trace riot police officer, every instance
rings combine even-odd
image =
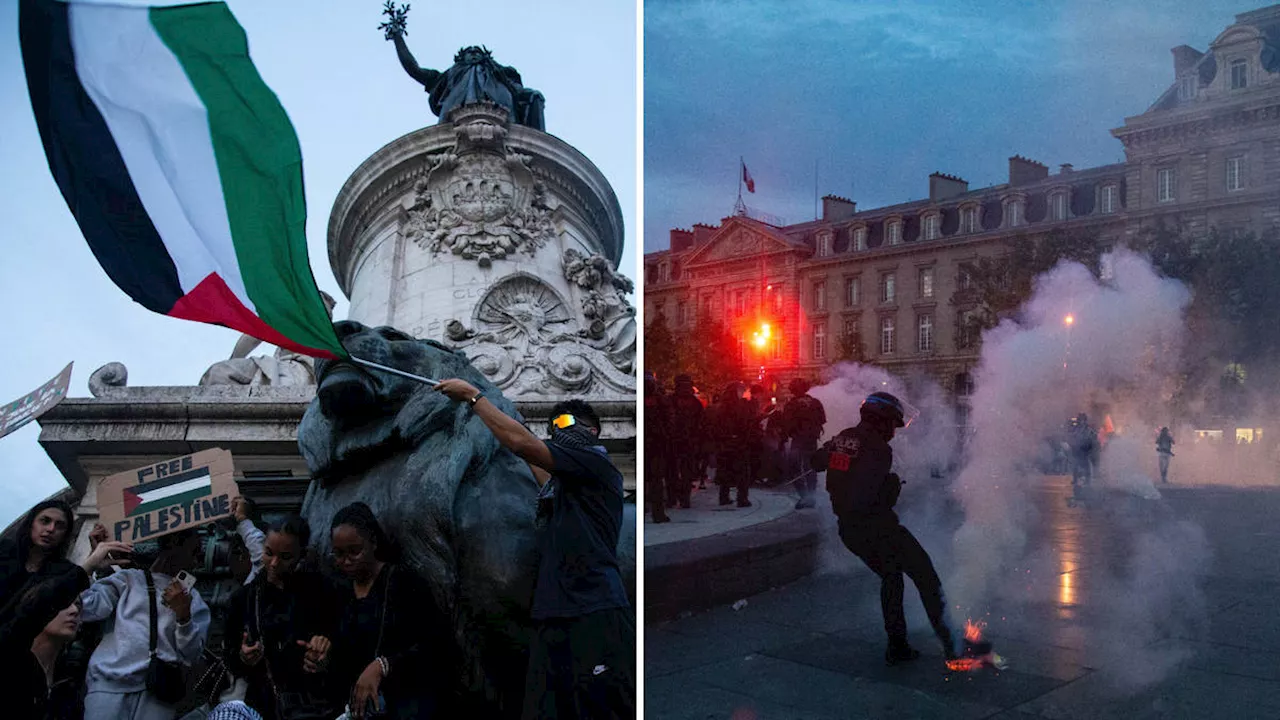
[[[669,476],[670,483],[667,488],[668,507],[673,507],[677,502],[681,508],[690,508],[692,484],[699,475],[706,434],[705,408],[695,394],[692,377],[683,374],[676,377],[674,392],[670,400],[671,434],[672,443],[671,451],[675,458],[675,464]]]
[[[662,386],[652,373],[646,373],[644,380],[644,400],[645,408],[644,425],[646,441],[644,445],[645,473],[645,500],[654,523],[664,523],[670,520],[666,512],[666,489],[670,483],[673,461],[669,453],[671,438],[671,420],[667,397],[662,392]]]
[[[821,402],[807,394],[811,386],[809,382],[797,377],[788,385],[792,396],[784,408],[784,421],[785,431],[789,438],[789,456],[792,460],[791,469],[796,475],[795,483],[799,496],[795,508],[800,509],[813,507],[815,503],[813,497],[816,491],[816,474],[808,468],[808,460],[816,450],[826,421],[825,411]]]
[[[942,585],[928,554],[913,535],[902,525],[893,509],[903,484],[892,468],[893,452],[889,444],[898,429],[906,426],[909,421],[903,403],[890,393],[876,392],[868,396],[860,407],[861,423],[841,431],[812,456],[813,470],[827,472],[826,485],[838,523],[840,537],[848,549],[860,558],[881,580],[881,605],[888,642],[885,658],[889,665],[917,658],[920,654],[908,644],[903,602],[904,575],[909,576],[917,588],[931,624],[949,660],[955,656],[952,634],[946,620]]]
[[[735,382],[728,385],[713,408],[711,422],[716,444],[716,482],[719,487],[719,505],[730,505],[730,490],[736,487],[736,505],[741,508],[752,506],[749,497],[750,473],[750,455],[752,447],[760,442],[759,431],[753,404],[746,398],[747,388],[743,383]]]

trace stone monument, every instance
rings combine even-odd
[[[511,122],[507,108],[486,101],[450,109],[446,122],[410,133],[377,151],[349,179],[335,202],[329,225],[330,260],[340,287],[351,300],[349,318],[371,326],[391,325],[415,337],[437,340],[463,350],[490,380],[518,403],[552,402],[563,397],[580,397],[592,402],[634,403],[636,323],[627,295],[633,288],[631,281],[615,272],[624,245],[621,212],[615,195],[597,168],[570,146],[552,136]],[[606,429],[605,436],[634,436],[634,421]]]

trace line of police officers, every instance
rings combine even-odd
[[[689,508],[694,486],[705,486],[710,465],[714,465],[720,505],[751,506],[750,486],[759,479],[768,479],[774,483],[795,484],[800,497],[797,509],[815,506],[816,475],[807,462],[817,448],[826,419],[822,403],[808,395],[809,383],[799,379],[790,382],[791,400],[781,406],[767,396],[765,387],[737,382],[727,384],[709,407],[703,404],[689,375],[677,375],[673,393],[667,396],[654,376],[645,376],[645,484],[648,509],[655,523],[667,522],[667,508]]]

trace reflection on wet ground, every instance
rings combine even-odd
[[[725,608],[646,629],[645,715],[666,718],[753,718],[946,717],[1053,718],[1280,717],[1280,616],[1273,600],[1280,587],[1280,489],[1170,488],[1158,502],[1111,494],[1080,507],[1068,507],[1069,480],[1044,477],[1031,494],[1039,514],[1024,559],[1009,569],[998,597],[980,611],[989,636],[1012,665],[1004,672],[946,673],[913,591],[907,589],[912,641],[926,656],[909,667],[884,668],[877,580],[863,569],[820,574],[752,598],[739,612]],[[934,553],[946,578],[947,548]]]

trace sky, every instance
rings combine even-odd
[[[716,223],[733,211],[742,156],[756,184],[756,193],[743,195],[751,208],[797,224],[815,218],[815,160],[818,193],[850,197],[867,209],[928,197],[928,175],[935,171],[961,176],[975,189],[1006,182],[1008,157],[1017,153],[1051,166],[1069,162],[1079,169],[1123,161],[1123,147],[1108,131],[1146,110],[1173,82],[1172,48],[1184,43],[1202,51],[1241,13],[1267,5],[1266,0],[1048,0],[1031,3],[1014,0],[918,1],[648,0],[644,20],[644,251],[667,249],[670,228]]]
[[[129,385],[194,385],[210,364],[228,357],[239,335],[232,330],[154,315],[132,301],[111,282],[95,260],[50,175],[27,95],[17,31],[17,0],[0,0],[0,306],[4,307],[8,351],[0,369],[0,404],[20,397],[57,374],[68,361],[75,361],[70,396],[88,397],[88,375],[107,362],[120,361],[129,369]],[[330,208],[346,179],[369,155],[396,138],[437,121],[428,108],[426,93],[399,67],[394,49],[378,29],[382,0],[309,0],[304,3],[227,0],[248,36],[254,63],[290,115],[301,143],[308,208],[307,236],[313,271],[320,288],[339,300],[334,317],[346,317],[347,305],[329,267],[325,238]],[[600,168],[618,196],[627,230],[622,271],[634,279],[637,230],[637,12],[630,0],[488,0],[481,11],[467,12],[468,3],[412,2],[406,40],[422,66],[445,69],[460,46],[486,44],[500,63],[517,67],[525,83],[545,94],[547,131],[576,147]],[[64,481],[39,444],[37,422],[0,439],[0,528],[38,501],[66,486]]]

